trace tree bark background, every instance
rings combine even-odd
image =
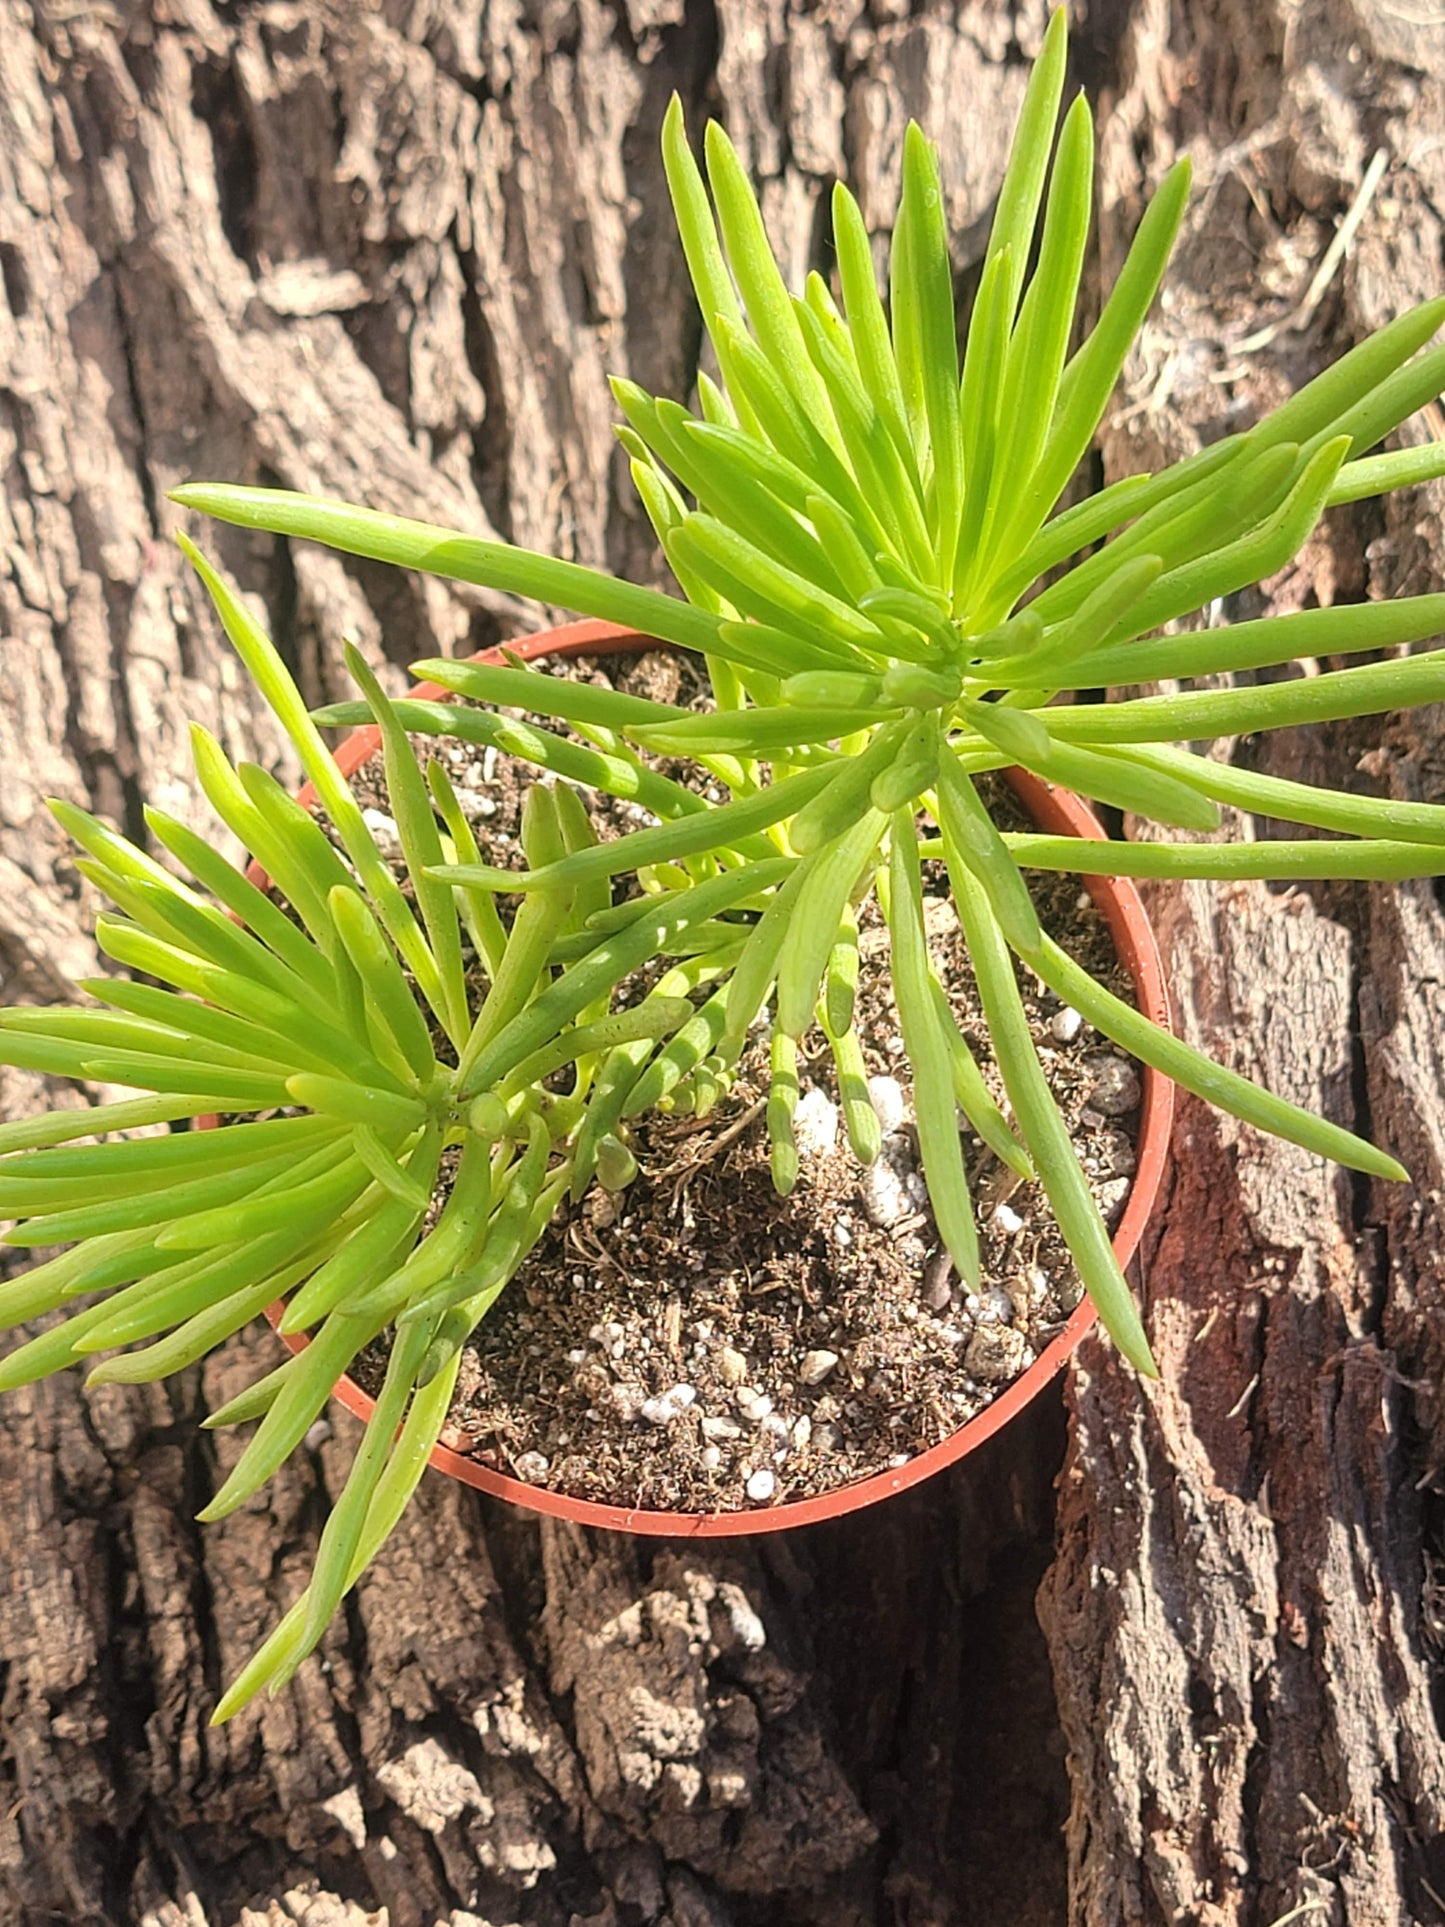
[[[1088,1343],[1059,1393],[948,1478],[850,1522],[721,1549],[639,1543],[542,1524],[432,1478],[314,1662],[281,1698],[211,1732],[216,1691],[298,1588],[353,1437],[343,1412],[253,1507],[204,1532],[193,1524],[231,1449],[196,1426],[273,1342],[262,1332],[163,1388],[83,1390],[73,1374],[0,1402],[0,1925],[594,1927],[1264,1926],[1286,1913],[1343,1927],[1445,1923],[1445,1750],[1437,1717],[1445,1630],[1445,1265],[1445,897],[1424,883],[1387,889],[1160,888],[1153,893],[1183,1034],[1289,1095],[1380,1135],[1414,1171],[1410,1190],[1367,1185],[1183,1102],[1171,1190],[1142,1265],[1163,1384],[1143,1389]],[[1044,0],[511,0],[0,1],[0,529],[0,996],[42,1000],[94,966],[90,902],[42,800],[65,795],[139,833],[145,801],[202,822],[185,740],[190,719],[287,775],[286,757],[173,548],[165,489],[188,476],[278,482],[483,531],[656,579],[654,548],[613,446],[605,370],[685,395],[699,351],[656,154],[667,97],[724,119],[761,182],[766,216],[794,277],[827,258],[826,190],[841,175],[886,232],[909,113],[941,141],[961,304],[967,304]],[[1440,292],[1445,211],[1445,23],[1423,0],[1092,0],[1076,14],[1075,68],[1099,109],[1097,270],[1115,267],[1149,186],[1181,151],[1196,162],[1196,197],[1166,290],[1110,414],[1100,461],[1110,477],[1216,437],[1409,303]],[[230,530],[206,533],[319,700],[339,692],[341,637],[393,666],[535,627],[539,611]],[[1439,587],[1442,498],[1437,491],[1337,512],[1260,608]],[[1445,719],[1441,711],[1218,747],[1238,762],[1436,800],[1445,795]],[[1317,295],[1311,283],[1377,152],[1386,166],[1349,249]],[[0,1072],[7,1115],[55,1100],[39,1080]]]

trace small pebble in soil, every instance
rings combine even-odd
[[[1107,1181],[1098,1187],[1097,1196],[1100,1211],[1106,1222],[1112,1226],[1121,1214],[1133,1182],[1126,1176]]]
[[[1141,1099],[1141,1085],[1138,1072],[1132,1064],[1115,1055],[1105,1055],[1089,1060],[1087,1067],[1090,1078],[1087,1099],[1089,1107],[1107,1117],[1122,1116],[1137,1108]]]
[[[992,1215],[992,1223],[997,1230],[1007,1236],[1012,1236],[1023,1228],[1024,1219],[1007,1203],[1000,1203],[995,1209]]]
[[[520,1455],[514,1462],[513,1470],[516,1477],[524,1483],[535,1483],[545,1478],[550,1468],[548,1457],[537,1451],[529,1451]]]
[[[662,1394],[648,1399],[640,1406],[640,1415],[649,1423],[660,1426],[668,1425],[690,1408],[696,1400],[696,1389],[690,1384],[678,1383]]]
[[[746,1375],[747,1369],[747,1362],[744,1356],[731,1347],[724,1346],[718,1356],[718,1368],[725,1382],[734,1385],[740,1384]]]
[[[941,1311],[951,1303],[953,1266],[951,1256],[946,1248],[942,1248],[928,1261],[923,1278],[923,1297],[925,1305],[931,1310]]]
[[[702,1464],[707,1471],[716,1471],[722,1463],[722,1455],[718,1447],[714,1445],[709,1445],[703,1449],[700,1456]]]
[[[798,1375],[803,1384],[811,1386],[822,1383],[834,1370],[839,1362],[839,1355],[831,1350],[820,1348],[806,1352],[799,1368]]]
[[[836,1149],[839,1127],[839,1108],[821,1088],[813,1087],[803,1093],[795,1109],[793,1124],[795,1142],[800,1156],[824,1155]]]
[[[738,1410],[744,1418],[756,1423],[767,1417],[773,1411],[773,1402],[771,1397],[753,1388],[745,1388],[737,1394],[735,1402]]]
[[[700,1426],[703,1436],[711,1441],[728,1441],[738,1439],[742,1434],[742,1428],[733,1420],[723,1415],[715,1414],[705,1414],[700,1421]]]
[[[400,836],[395,820],[387,813],[375,808],[365,808],[362,813],[363,819],[383,857],[388,859],[401,854]]]
[[[610,1387],[608,1395],[615,1411],[626,1421],[635,1420],[647,1402],[647,1395],[643,1388],[630,1382],[618,1382]]]
[[[770,1468],[762,1468],[755,1471],[748,1477],[745,1487],[746,1494],[749,1499],[756,1502],[765,1502],[772,1499],[776,1490],[777,1481],[775,1473]]]
[[[1102,1134],[1096,1149],[1088,1160],[1086,1166],[1092,1174],[1101,1178],[1131,1177],[1137,1167],[1137,1160],[1133,1144],[1125,1132],[1118,1130],[1111,1130]]]
[[[870,1220],[880,1227],[894,1224],[910,1214],[913,1208],[904,1177],[890,1157],[891,1145],[885,1145],[883,1152],[874,1163],[863,1171],[860,1183],[860,1191],[864,1208]]]
[[[1084,1020],[1079,1012],[1071,1007],[1065,1005],[1050,1020],[1049,1029],[1054,1040],[1061,1044],[1071,1044],[1079,1035],[1083,1027]]]
[[[991,1384],[1013,1379],[1024,1368],[1024,1355],[1029,1349],[1024,1335],[1009,1326],[1000,1324],[978,1324],[963,1355],[964,1368],[976,1379]]]
[[[892,1136],[903,1129],[908,1119],[908,1111],[902,1086],[896,1078],[886,1075],[875,1075],[868,1078],[868,1091],[884,1137]]]
[[[1012,1320],[1013,1304],[1007,1292],[997,1285],[989,1285],[978,1295],[970,1294],[965,1301],[965,1308],[976,1323],[982,1325],[994,1325]]]

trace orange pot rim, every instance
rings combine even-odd
[[[1002,1428],[1054,1380],[1097,1318],[1092,1302],[1086,1295],[1053,1340],[1011,1385],[946,1439],[907,1462],[822,1494],[758,1509],[705,1513],[672,1513],[578,1499],[512,1478],[440,1444],[431,1452],[430,1465],[458,1481],[530,1510],[583,1525],[644,1535],[683,1538],[735,1537],[790,1529],[841,1517],[909,1489],[963,1459]],[[1166,1028],[1172,1023],[1168,993],[1156,941],[1139,893],[1130,880],[1102,876],[1079,878],[1108,924],[1120,959],[1129,971],[1141,1011]],[[1142,1096],[1136,1170],[1125,1209],[1112,1241],[1121,1269],[1129,1266],[1155,1206],[1167,1167],[1175,1086],[1150,1066],[1142,1066]],[[508,643],[507,650],[525,659],[638,652],[672,646],[615,624],[589,619]],[[1088,805],[1072,794],[1017,768],[1003,773],[1038,826],[1047,832],[1104,841],[1105,833]],[[335,751],[339,769],[348,777],[380,747],[380,729],[370,724],[354,730]],[[358,1418],[369,1422],[375,1401],[346,1375],[334,1386],[334,1396]],[[309,1343],[306,1334],[286,1334],[281,1341],[295,1354]],[[419,685],[412,695],[430,699],[446,693],[434,685]],[[315,789],[308,782],[297,795],[303,806],[315,806]],[[500,649],[478,652],[480,663],[502,663]],[[274,1328],[285,1308],[279,1301],[266,1314]],[[254,882],[268,880],[254,862],[248,872]]]

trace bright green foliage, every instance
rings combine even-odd
[[[288,1329],[313,1331],[313,1346],[216,1417],[262,1424],[209,1513],[238,1505],[295,1446],[358,1344],[400,1321],[379,1417],[323,1543],[315,1581],[221,1708],[289,1675],[397,1517],[443,1419],[460,1337],[493,1300],[565,1192],[629,1181],[628,1120],[656,1105],[701,1115],[727,1090],[751,1025],[772,998],[770,1128],[778,1187],[794,1184],[798,1043],[817,1015],[836,1059],[850,1142],[864,1159],[879,1147],[853,1022],[859,920],[875,898],[890,935],[896,996],[939,1231],[966,1279],[978,1269],[957,1112],[1011,1169],[1040,1177],[1108,1330],[1140,1370],[1153,1371],[1143,1330],[1027,1034],[1011,952],[1127,1049],[1250,1122],[1372,1175],[1403,1178],[1393,1158],[1203,1059],[1109,996],[1040,932],[1020,868],[1163,876],[1415,876],[1445,873],[1445,805],[1388,802],[1252,775],[1185,747],[1203,738],[1382,711],[1445,697],[1445,650],[1241,687],[1075,704],[1080,693],[1395,649],[1445,627],[1442,596],[1228,625],[1225,599],[1286,564],[1329,506],[1445,474],[1445,450],[1369,451],[1443,386],[1442,300],[1384,327],[1252,430],[1059,510],[1159,286],[1188,199],[1187,163],[1161,183],[1094,329],[1069,353],[1092,204],[1093,134],[1081,101],[1062,118],[1066,25],[1057,12],[1028,89],[969,331],[960,353],[937,160],[917,127],[907,130],[886,310],[859,208],[841,185],[832,198],[840,298],[816,275],[799,298],[784,287],[739,157],[711,125],[700,170],[673,102],[663,152],[685,253],[723,385],[700,376],[698,414],[616,382],[632,476],[685,600],[463,533],[279,491],[195,483],[174,498],[209,515],[607,618],[705,656],[717,702],[705,717],[507,666],[415,665],[480,707],[388,702],[354,660],[365,698],[308,720],[277,659],[221,582],[195,557],[239,650],[296,741],[346,854],[265,779],[197,737],[202,786],[296,911],[299,929],[166,818],[151,828],[237,922],[85,818],[66,818],[123,916],[102,920],[103,947],[174,992],[91,985],[112,1009],[0,1016],[0,1058],[39,1069],[131,1082],[154,1097],[0,1129],[0,1206],[20,1215],[19,1242],[82,1241],[0,1298],[12,1320],[91,1294],[97,1300],[0,1366],[0,1386],[55,1369],[82,1351],[172,1331],[153,1352],[98,1368],[111,1377],[175,1367],[289,1289]],[[1094,798],[1197,833],[1217,827],[1224,804],[1335,833],[1346,841],[1105,843],[997,833],[973,779],[1015,762]],[[437,766],[423,780],[402,733],[453,733],[529,760],[561,782],[529,792],[524,873],[486,866]],[[923,859],[943,861],[974,962],[1011,1118],[959,1035],[925,943]],[[313,725],[380,720],[412,895],[384,867]],[[291,1106],[304,1114],[217,1133],[66,1151],[65,1137],[227,1110]],[[637,801],[658,824],[598,846],[568,783]],[[712,810],[651,764],[655,754],[690,757],[731,799]],[[422,1236],[421,1209],[442,1155],[461,1148],[460,1174],[438,1223]],[[640,1015],[611,1009],[615,986],[659,955],[666,965]],[[464,932],[490,980],[475,1012],[460,973]],[[553,719],[557,729],[508,721],[499,704]],[[509,929],[493,898],[523,893]],[[1206,608],[1212,627],[1167,633]]]
[[[221,1519],[245,1502],[294,1450],[360,1349],[395,1323],[399,1331],[375,1414],[322,1540],[306,1598],[223,1701],[220,1717],[291,1676],[393,1524],[437,1441],[463,1342],[535,1245],[576,1173],[601,1068],[619,1048],[654,1050],[695,1015],[687,993],[709,976],[691,957],[690,935],[737,901],[775,884],[781,861],[676,892],[605,938],[588,927],[611,903],[605,876],[530,893],[508,929],[486,885],[455,890],[445,866],[478,854],[440,770],[428,781],[393,708],[355,650],[347,661],[381,727],[389,792],[416,911],[400,888],[274,649],[224,581],[186,544],[239,654],[292,737],[345,853],[258,769],[233,767],[203,731],[194,736],[200,781],[221,819],[260,858],[299,922],[173,818],[149,812],[152,835],[224,908],[83,812],[57,802],[54,812],[87,854],[80,867],[119,909],[97,923],[104,952],[159,982],[103,977],[81,984],[96,1006],[0,1010],[0,1063],[136,1087],[154,1095],[0,1126],[0,1214],[14,1220],[7,1244],[72,1247],[0,1291],[0,1323],[68,1315],[0,1360],[0,1391],[25,1384],[80,1358],[149,1340],[94,1364],[90,1382],[146,1382],[193,1364],[277,1299],[287,1299],[282,1331],[311,1334],[311,1344],[210,1422],[261,1424],[202,1518]],[[591,825],[574,789],[536,786],[527,795],[521,834],[528,861],[542,870],[592,845]],[[613,1010],[615,987],[639,963],[672,946],[689,959],[639,1002]],[[261,1113],[225,1128],[81,1145],[88,1136],[216,1113]],[[690,792],[642,787],[653,807],[696,809]],[[454,1175],[436,1223],[427,1222],[445,1158]],[[735,951],[744,933],[729,925],[702,947]],[[630,753],[600,761],[659,784]],[[608,1174],[630,1155],[615,1138],[603,1137]],[[464,931],[487,983],[468,985]]]
[[[419,663],[461,693],[603,728],[647,751],[697,758],[735,799],[703,818],[660,807],[661,826],[508,881],[529,892],[663,863],[698,881],[719,864],[746,876],[764,849],[787,860],[731,966],[716,1043],[614,1051],[603,1080],[684,1107],[719,1090],[774,983],[774,1170],[790,1184],[794,1045],[819,1008],[841,1072],[855,1062],[847,972],[860,904],[877,889],[888,915],[898,1007],[917,1085],[920,1137],[941,1234],[966,1278],[978,1261],[953,1108],[956,1101],[992,1147],[1036,1164],[1106,1326],[1142,1370],[1149,1350],[998,966],[1008,947],[1052,983],[1064,967],[1040,933],[1018,865],[1157,875],[1424,875],[1445,872],[1445,806],[1394,804],[1246,775],[1176,744],[1393,709],[1445,697],[1445,651],[1254,686],[1074,705],[1072,693],[1385,649],[1438,633],[1445,599],[1426,597],[1168,636],[1157,632],[1283,567],[1330,505],[1445,473],[1445,450],[1367,453],[1445,380],[1445,350],[1429,350],[1445,300],[1406,315],[1360,346],[1249,433],[1058,512],[1160,283],[1188,196],[1187,162],[1162,182],[1093,332],[1067,353],[1092,204],[1092,130],[1081,100],[1065,115],[1049,167],[1065,79],[1065,23],[1058,11],[1031,80],[998,206],[971,329],[959,357],[937,159],[916,126],[908,129],[886,314],[859,209],[841,185],[832,199],[842,307],[816,275],[801,298],[787,297],[736,154],[716,124],[707,128],[705,181],[673,102],[663,150],[685,252],[726,390],[705,386],[700,417],[619,382],[633,475],[690,606],[520,552],[282,492],[197,486],[178,499],[226,519],[530,593],[704,651],[714,672],[715,713],[661,715],[608,695],[534,676]],[[1344,834],[1356,841],[1269,846],[1089,845],[1086,860],[1059,838],[998,836],[972,779],[1015,763],[1097,800],[1199,833],[1219,827],[1221,802]],[[1020,1144],[989,1097],[942,997],[930,994],[916,850],[899,847],[931,816],[980,975]],[[1359,1140],[1225,1075],[1145,1022],[1115,1018],[1095,995],[1090,1020],[1225,1107],[1361,1170],[1399,1178],[1401,1167]],[[437,872],[460,888],[500,886],[499,873],[466,862]],[[867,1156],[877,1139],[858,1115],[856,1075],[849,1082],[849,1138]],[[409,727],[448,728],[447,712],[401,705]],[[637,775],[598,771],[598,787],[638,795]],[[532,759],[559,769],[563,752],[539,730]],[[333,723],[367,713],[352,704],[327,713]]]

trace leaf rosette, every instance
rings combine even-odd
[[[1061,507],[1160,286],[1189,195],[1186,162],[1165,175],[1094,327],[1071,349],[1093,197],[1093,129],[1081,98],[1062,116],[1067,45],[1059,10],[1031,76],[961,353],[937,159],[917,126],[907,131],[885,304],[860,209],[841,184],[832,197],[837,279],[786,289],[738,155],[712,124],[698,166],[673,103],[663,150],[679,231],[719,379],[698,375],[696,411],[615,382],[631,476],[682,593],[668,596],[570,562],[350,505],[270,489],[191,483],[172,499],[214,517],[611,620],[704,657],[716,704],[705,715],[503,664],[414,664],[464,703],[388,699],[352,653],[363,699],[308,716],[274,652],[228,587],[192,552],[235,645],[297,744],[337,843],[259,771],[235,768],[197,731],[197,769],[211,803],[267,870],[295,920],[173,820],[152,812],[151,831],[201,891],[85,816],[61,812],[118,912],[98,927],[107,955],[159,984],[87,983],[108,1009],[0,1014],[0,1060],[144,1089],[130,1102],[0,1127],[0,1205],[21,1220],[11,1242],[75,1244],[0,1295],[8,1321],[96,1299],[0,1364],[1,1387],[124,1342],[159,1341],[97,1368],[108,1378],[152,1376],[194,1360],[278,1294],[313,1343],[211,1420],[261,1422],[209,1516],[242,1502],[302,1437],[339,1370],[386,1326],[396,1331],[385,1386],[305,1594],[221,1706],[287,1678],[398,1517],[443,1422],[460,1346],[566,1195],[631,1177],[628,1121],[657,1106],[704,1114],[728,1087],[751,1029],[765,1014],[772,1076],[767,1116],[778,1188],[795,1179],[798,1044],[818,1022],[834,1055],[850,1142],[865,1161],[880,1145],[853,1020],[860,916],[882,917],[937,1230],[964,1279],[978,1279],[978,1244],[960,1137],[960,1112],[998,1159],[1041,1180],[1103,1323],[1139,1370],[1154,1370],[1141,1322],[1030,1037],[1014,976],[1017,957],[1108,1039],[1246,1122],[1382,1179],[1406,1175],[1388,1154],[1211,1062],[1108,993],[1041,931],[1024,880],[1029,869],[1179,878],[1404,878],[1445,874],[1445,808],[1299,785],[1213,761],[1207,739],[1395,710],[1445,697],[1445,651],[1408,652],[1445,627],[1445,595],[1230,622],[1231,597],[1286,565],[1330,507],[1445,474],[1445,448],[1371,452],[1445,383],[1441,300],[1388,324],[1251,429]],[[530,762],[552,779],[528,791],[523,871],[487,865],[435,761],[422,770],[408,736],[455,735]],[[1176,840],[1090,842],[996,828],[977,780],[1011,764],[1184,834]],[[1006,1098],[997,1100],[954,1020],[925,940],[924,864],[944,865],[971,957]],[[409,889],[389,873],[316,728],[373,719],[380,725]],[[210,1110],[264,1114],[221,1131],[76,1147],[79,1135],[176,1122]],[[594,839],[578,787],[629,799],[656,822],[607,844]],[[1225,806],[1302,826],[1299,840],[1209,841]],[[1179,682],[1212,686],[1113,701],[1107,691]],[[654,987],[622,1009],[618,987],[643,970]],[[689,760],[700,783],[678,783],[658,761]],[[430,1203],[445,1165],[451,1188],[433,1223]]]
[[[1261,422],[1154,475],[1131,476],[1061,509],[1162,279],[1188,201],[1187,161],[1164,176],[1093,329],[1069,352],[1093,199],[1093,133],[1082,97],[1062,116],[1067,29],[1055,13],[1027,90],[960,356],[937,157],[916,125],[907,130],[885,308],[861,211],[841,183],[832,202],[837,290],[814,272],[800,298],[786,289],[740,160],[718,124],[706,127],[703,176],[674,101],[663,130],[666,169],[685,255],[721,381],[699,374],[697,412],[615,381],[632,476],[684,600],[513,548],[284,492],[195,485],[177,499],[225,519],[516,592],[628,625],[706,656],[717,706],[708,714],[669,712],[523,670],[427,661],[414,669],[484,707],[398,704],[406,728],[505,737],[489,706],[516,704],[581,729],[598,747],[592,758],[544,727],[504,740],[544,768],[648,801],[658,825],[505,881],[525,891],[667,874],[674,902],[715,875],[784,860],[714,998],[674,1044],[613,1054],[592,1101],[611,1128],[645,1102],[705,1108],[726,1085],[748,1027],[771,997],[773,1172],[785,1191],[798,1171],[790,1124],[798,1039],[821,1019],[845,1087],[856,1095],[860,1054],[850,1020],[858,917],[870,896],[882,907],[936,1223],[962,1276],[977,1281],[978,1248],[957,1126],[958,1110],[1001,1158],[1040,1177],[1107,1330],[1139,1369],[1153,1371],[1146,1338],[1022,1019],[1010,951],[1116,1044],[1248,1122],[1379,1178],[1406,1175],[1390,1156],[1210,1062],[1115,999],[1041,933],[1022,875],[1028,868],[1174,877],[1413,877],[1445,872],[1445,809],[1298,785],[1216,763],[1200,740],[1399,709],[1445,696],[1445,651],[1402,654],[1445,625],[1442,595],[1181,630],[1179,625],[1285,566],[1330,507],[1445,473],[1445,448],[1368,452],[1442,388],[1445,349],[1428,347],[1445,313],[1437,300],[1383,327]],[[1337,835],[1298,841],[1093,843],[995,829],[975,779],[1010,765],[1198,839],[1219,828],[1224,804]],[[944,862],[975,966],[1011,1118],[994,1102],[944,999],[923,938],[920,860]],[[1076,701],[1121,686],[1221,678],[1366,653],[1379,659],[1319,674],[1113,701]],[[709,812],[657,788],[647,757],[690,758],[730,799]],[[877,1151],[877,1125],[856,1100],[845,1107],[858,1155]],[[462,863],[435,872],[459,888],[501,884],[503,872]],[[360,720],[364,704],[329,709],[328,722]]]

